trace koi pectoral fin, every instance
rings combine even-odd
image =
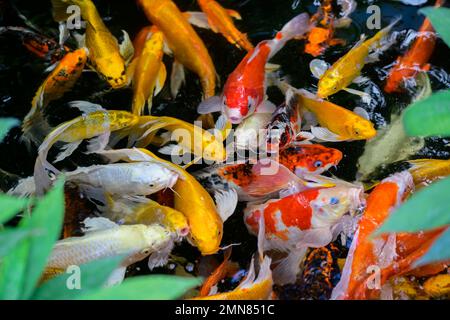
[[[299,249],[288,252],[288,256],[282,260],[280,262],[273,271],[273,278],[275,283],[281,285],[292,283],[296,282],[297,274],[301,271],[300,265],[305,256],[307,251],[307,247]]]
[[[370,94],[369,94],[365,92],[349,88],[344,88],[343,90],[347,91],[347,92],[358,96],[361,97],[361,98],[363,102],[368,104],[370,103],[372,98],[371,98]]]
[[[315,78],[320,79],[323,75],[329,68],[330,66],[328,63],[323,60],[319,59],[313,59],[310,63],[309,67],[311,72]]]
[[[189,23],[195,26],[200,28],[211,29],[208,19],[205,13],[201,12],[197,12],[189,11],[188,12],[184,12],[183,14],[187,19]]]
[[[176,97],[178,93],[180,88],[185,81],[185,74],[184,67],[182,64],[175,60],[172,65],[171,80],[170,86],[172,97]]]
[[[167,72],[164,63],[161,63],[161,65],[158,73],[158,77],[156,83],[155,90],[153,95],[156,96],[161,91],[164,86],[167,76]]]
[[[324,141],[335,142],[344,140],[338,135],[325,128],[321,127],[316,127],[312,126],[311,128],[311,132],[317,140],[318,139]]]
[[[218,96],[213,96],[201,102],[197,108],[197,112],[200,114],[208,114],[214,112],[218,112],[222,111],[222,99]]]
[[[119,46],[119,50],[120,54],[125,61],[126,65],[130,62],[134,55],[134,49],[133,44],[128,34],[125,30],[122,30],[123,36],[123,40]]]
[[[215,200],[217,209],[222,220],[224,222],[233,214],[237,205],[238,199],[238,197],[237,192],[233,189],[231,189],[227,191],[216,191],[214,195]]]
[[[59,162],[70,156],[78,147],[81,143],[81,139],[80,141],[77,141],[67,144],[64,145],[61,150],[62,150],[57,156],[54,161],[55,163],[58,162]]]
[[[125,277],[126,269],[126,267],[120,267],[116,269],[115,269],[109,277],[107,281],[105,286],[108,287],[116,286],[117,285],[121,284]]]

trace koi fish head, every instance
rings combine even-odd
[[[101,59],[91,60],[92,63],[101,77],[103,77],[113,89],[118,89],[123,87],[127,85],[128,81],[126,73],[124,60],[119,55]]]
[[[193,226],[191,224],[191,231],[194,227],[198,231],[189,233],[188,239],[192,244],[198,248],[203,255],[209,255],[217,253],[219,249],[220,243],[222,239],[223,228],[223,224],[210,223],[210,221],[202,221]],[[200,228],[203,230],[198,230]]]
[[[145,257],[154,252],[159,250],[167,245],[172,238],[169,230],[168,229],[158,225],[149,225],[151,226],[146,226],[142,233],[143,239],[143,247],[140,251],[139,254]]]
[[[178,236],[180,237],[184,237],[188,235],[190,230],[188,222],[184,214],[177,210],[171,209],[166,212],[164,220],[166,225],[170,227],[171,230],[175,231]]]
[[[298,175],[305,173],[309,173],[320,174],[329,169],[330,167],[338,165],[342,158],[342,152],[336,149],[327,147],[317,144],[307,144],[299,146],[291,147],[281,151],[280,154],[280,163],[282,164]]]
[[[326,227],[332,225],[347,213],[353,214],[364,207],[365,203],[363,188],[358,186],[339,186],[331,188],[324,188],[319,191],[319,194],[315,200],[311,201],[311,206],[313,209],[313,213],[311,221],[311,225],[315,228]]]
[[[224,112],[227,117],[232,124],[239,124],[243,119],[252,114],[253,114],[256,108],[260,101],[248,93],[247,89],[240,87],[231,89],[226,87],[225,91],[223,103],[225,107]]]
[[[374,138],[377,132],[378,131],[376,131],[372,122],[368,120],[359,117],[353,121],[349,122],[346,126],[347,134],[351,137],[356,140],[364,140]]]

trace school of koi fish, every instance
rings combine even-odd
[[[110,287],[137,273],[165,273],[204,277],[203,286],[189,292],[185,299],[217,300],[316,299],[425,299],[450,297],[448,263],[436,263],[418,268],[414,265],[446,228],[413,234],[403,233],[372,236],[390,214],[416,190],[450,174],[449,152],[434,158],[419,157],[417,151],[424,147],[425,141],[401,140],[396,148],[383,145],[386,124],[373,112],[381,97],[399,96],[411,102],[432,93],[422,88],[436,81],[431,58],[440,40],[429,20],[417,13],[421,28],[407,31],[400,16],[381,17],[382,25],[377,31],[361,27],[357,39],[352,42],[336,36],[352,28],[354,11],[369,5],[351,0],[308,1],[309,13],[302,6],[271,35],[252,36],[243,32],[246,17],[222,4],[241,1],[199,0],[189,2],[199,11],[182,11],[183,0],[136,0],[136,12],[148,19],[138,32],[114,34],[95,0],[51,0],[53,35],[46,33],[15,6],[8,8],[19,16],[19,24],[0,26],[0,38],[21,43],[30,56],[46,68],[32,96],[20,130],[13,143],[22,145],[34,164],[31,175],[19,177],[0,168],[3,192],[18,196],[43,195],[61,175],[66,183],[66,211],[62,238],[53,249],[42,282],[63,272],[70,266],[120,254],[127,257],[107,280]],[[296,87],[291,67],[275,57],[288,45],[309,69],[307,85]],[[227,69],[210,54],[216,49],[206,44],[208,37],[224,38],[230,54],[240,54],[240,62]],[[339,178],[336,170],[343,163],[357,165],[348,143],[356,141],[367,147],[358,162],[359,173]],[[75,89],[84,78],[93,78],[98,85],[90,99],[78,99]],[[190,119],[180,119],[181,110],[165,115],[165,100],[176,100],[179,108],[189,109]],[[129,93],[112,105],[104,104],[103,96]],[[184,95],[197,96],[196,110],[182,104]],[[387,173],[375,170],[400,161],[402,165]],[[341,106],[335,96],[345,96],[354,102]],[[367,270],[377,267],[377,286],[370,285],[375,276]],[[446,5],[444,0],[428,1],[437,7]],[[54,110],[65,115],[60,119],[52,117]],[[378,72],[365,72],[375,64]],[[69,103],[59,103],[63,97],[70,97]],[[73,6],[79,9],[79,16],[73,15]],[[403,5],[416,5],[405,0]]]

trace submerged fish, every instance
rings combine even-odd
[[[415,78],[420,71],[428,71],[430,67],[428,62],[434,50],[436,39],[436,34],[429,19],[426,18],[423,23],[418,32],[416,38],[408,51],[402,56],[397,58],[395,64],[389,73],[384,90],[388,93],[398,92],[402,92],[403,90],[402,86],[407,79]],[[437,0],[434,7],[438,7],[442,6],[445,0]]]
[[[345,89],[359,76],[364,66],[368,61],[369,54],[374,51],[378,54],[377,50],[382,50],[381,43],[388,34],[392,28],[398,21],[397,20],[378,32],[371,38],[367,40],[362,39],[348,52],[337,61],[327,70],[323,74],[320,78],[318,84],[318,90],[317,95],[321,98],[326,98],[343,89]]]
[[[239,48],[248,51],[252,50],[253,46],[245,34],[241,33],[236,27],[233,22],[233,18],[241,20],[241,16],[237,11],[223,8],[219,3],[213,0],[196,0],[204,14],[196,12],[188,12],[187,14],[190,22],[198,27],[211,28],[214,32],[222,34],[227,40],[229,42]]]
[[[416,188],[425,185],[425,186],[429,184],[438,179],[441,179],[445,177],[450,175],[450,160],[432,159],[417,159],[413,160],[409,160],[408,163],[411,164],[411,168],[407,170],[411,173],[413,178]]]
[[[96,8],[94,3],[90,0],[52,0],[54,19],[64,25],[70,15],[67,9],[69,5],[75,5],[79,7],[81,11],[81,16],[86,22],[86,30],[84,35],[80,37],[79,42],[80,46],[88,49],[90,62],[99,75],[109,83],[111,87],[115,89],[123,87],[128,83],[125,66],[126,62],[133,54],[133,48],[128,36],[124,30],[124,40],[119,47],[117,39],[113,36],[104,23]]]
[[[137,115],[142,115],[146,104],[150,114],[153,96],[156,96],[163,88],[166,78],[166,69],[164,63],[162,62],[164,41],[163,34],[155,27],[148,27],[141,30],[134,42],[139,42],[143,40],[143,44],[139,44],[139,47],[135,49],[135,55],[129,67],[129,75],[132,79],[133,94],[132,105],[132,112]]]
[[[50,102],[59,99],[67,92],[72,89],[78,79],[81,75],[87,60],[87,52],[85,48],[82,48],[68,53],[58,62],[53,70],[39,87],[33,99],[31,109],[25,117],[22,126],[23,135],[22,139],[28,144],[32,142],[39,145],[51,129],[46,121],[43,114],[45,109]]]
[[[171,91],[173,96],[175,96],[184,80],[184,70],[183,66],[197,74],[199,76],[203,91],[203,95],[204,99],[214,96],[216,83],[216,72],[211,58],[203,42],[189,23],[186,17],[171,0],[137,0],[138,3],[149,20],[164,34],[164,38],[173,54],[175,59],[172,69],[171,80]]]
[[[268,102],[264,102],[266,90],[265,71],[265,67],[269,59],[273,57],[288,41],[296,37],[302,36],[309,28],[309,19],[308,14],[304,13],[295,17],[286,24],[276,35],[273,40],[266,40],[261,42],[252,50],[248,53],[236,68],[229,76],[225,84],[222,96],[217,96],[203,102],[199,106],[197,111],[201,114],[205,114],[220,111],[234,124],[240,123],[241,121],[255,112],[272,112],[274,108],[272,104]]]
[[[81,265],[99,259],[121,255],[126,256],[119,268],[115,270],[108,280],[108,285],[118,284],[122,281],[125,275],[126,268],[130,265],[146,258],[156,252],[171,244],[172,240],[171,236],[168,230],[158,225],[124,225],[120,226],[104,218],[88,218],[85,222],[86,228],[84,236],[67,238],[63,240],[58,241],[54,247],[46,266],[47,273],[54,273],[56,269],[63,273],[70,265]]]
[[[89,153],[104,149],[108,142],[110,133],[111,132],[135,125],[138,121],[138,117],[126,111],[108,110],[94,111],[61,124],[51,131],[40,146],[34,169],[34,177],[36,185],[36,192],[39,196],[51,183],[47,172],[59,173],[58,169],[48,162],[47,157],[49,151],[55,143],[60,142],[66,143],[55,161],[60,161],[71,155],[76,148],[86,139],[97,138],[91,140],[87,148]],[[87,102],[81,101],[75,103],[76,106],[90,112],[86,109],[95,110],[103,109],[99,106]]]
[[[349,222],[344,216],[347,212],[353,214],[364,205],[364,193],[361,187],[347,184],[329,188],[314,188],[292,194],[280,199],[273,199],[261,204],[248,204],[244,212],[244,221],[250,233],[256,234],[258,230],[258,221],[263,214],[265,222],[265,250],[275,250],[288,253],[287,257],[280,262],[274,271],[274,278],[276,283],[283,284],[295,282],[297,274],[300,270],[300,264],[306,253],[308,247],[321,247],[326,245],[336,238],[338,234],[345,230],[346,226]]]
[[[113,161],[117,161],[122,160],[131,162],[152,161],[157,161],[168,166],[180,174],[180,176],[173,188],[175,196],[174,199],[174,208],[184,214],[188,221],[190,229],[190,233],[188,237],[192,244],[198,247],[203,256],[216,253],[219,249],[223,233],[223,222],[233,213],[237,203],[237,196],[235,192],[231,190],[227,192],[216,192],[215,196],[216,204],[208,193],[195,178],[180,167],[170,162],[159,158],[149,151],[145,149],[123,149],[117,150],[104,151],[100,153]]]

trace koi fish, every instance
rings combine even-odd
[[[241,33],[236,27],[233,22],[233,18],[238,20],[242,19],[238,11],[223,8],[219,3],[213,0],[197,0],[198,3],[203,13],[197,12],[188,12],[186,13],[190,22],[196,26],[206,28],[211,28],[213,32],[222,34],[226,39],[230,43],[241,49],[248,51],[252,50],[253,46],[245,34]]]
[[[265,250],[275,250],[289,253],[287,257],[281,261],[274,271],[274,279],[276,284],[283,284],[295,282],[296,276],[300,270],[299,266],[305,255],[308,247],[323,247],[335,239],[344,229],[349,220],[344,216],[347,212],[353,214],[364,205],[364,193],[362,188],[348,183],[330,188],[314,188],[295,193],[280,199],[273,199],[261,204],[248,204],[244,211],[244,221],[250,233],[256,234],[258,230],[258,221],[262,215],[265,221]]]
[[[428,62],[434,50],[436,39],[436,33],[430,21],[426,18],[421,26],[413,43],[409,50],[402,56],[398,57],[392,69],[390,70],[384,90],[388,93],[399,92],[403,92],[402,84],[409,79],[415,78],[420,71],[428,71],[430,67]],[[443,0],[437,0],[434,7],[439,7],[443,5],[445,1]]]
[[[393,27],[397,23],[399,18],[388,26],[378,32],[371,38],[367,40],[363,38],[348,52],[326,70],[322,69],[320,73],[324,72],[320,77],[318,84],[318,89],[317,96],[321,98],[326,98],[329,96],[334,94],[343,89],[352,93],[356,93],[355,91],[347,88],[352,82],[360,76],[361,71],[366,63],[373,59],[390,44],[382,44],[382,43]],[[372,52],[371,56],[368,55]]]
[[[181,85],[184,81],[184,70],[183,66],[195,73],[199,76],[203,92],[203,97],[208,98],[215,95],[216,77],[216,72],[211,58],[203,42],[183,14],[171,0],[138,0],[138,3],[149,20],[164,34],[164,38],[173,54],[175,59],[172,69],[171,80],[171,93],[175,97]]]
[[[322,99],[316,97],[305,90],[296,90],[298,100],[301,107],[314,114],[315,118],[321,127],[311,126],[311,132],[313,136],[321,140],[326,141],[366,140],[373,138],[377,133],[372,122],[370,121],[367,111],[360,107],[356,107],[353,112],[347,109]]]
[[[10,33],[20,38],[25,48],[35,55],[40,58],[48,61],[53,64],[62,59],[65,54],[65,52],[69,52],[70,50],[67,46],[61,47],[58,42],[53,39],[41,34],[35,32],[30,29],[25,28],[21,27],[10,26],[6,27],[0,27],[0,34]]]
[[[265,80],[265,67],[269,59],[273,57],[288,41],[296,37],[302,36],[309,28],[309,16],[305,13],[297,16],[287,23],[276,35],[274,39],[260,42],[253,50],[249,51],[241,62],[229,76],[225,84],[222,97],[217,96],[202,102],[198,107],[198,113],[205,114],[221,111],[228,119],[232,123],[237,124],[255,112],[274,112],[274,106],[265,100],[266,85]]]
[[[58,174],[60,171],[47,161],[47,155],[52,146],[57,142],[62,142],[66,143],[61,151],[55,159],[56,162],[60,161],[71,155],[84,139],[96,138],[91,140],[87,148],[89,153],[104,149],[109,139],[110,132],[126,128],[126,127],[135,125],[138,121],[138,117],[128,112],[112,110],[107,111],[98,105],[83,101],[71,102],[71,106],[80,108],[84,110],[85,114],[61,124],[51,131],[40,146],[34,169],[34,176],[36,187],[36,192],[38,196],[51,184],[46,170]],[[93,110],[103,110],[97,111],[90,112]]]
[[[164,41],[163,34],[154,27],[149,28],[145,28],[138,34],[136,42],[141,41],[140,37],[144,39],[144,44],[137,55],[135,51],[135,56],[130,64],[129,69],[131,74],[133,90],[132,108],[132,112],[137,115],[141,115],[144,111],[146,103],[150,114],[153,96],[156,96],[163,88],[166,78],[166,69],[164,63],[162,62]]]
[[[396,254],[395,247],[395,235],[385,236],[371,240],[370,236],[385,220],[390,214],[414,188],[413,181],[411,174],[405,171],[393,175],[383,180],[370,194],[367,200],[367,205],[354,236],[342,273],[341,280],[334,289],[332,295],[332,299],[364,299],[369,297],[373,294],[380,293],[379,290],[375,293],[370,293],[370,289],[366,287],[366,281],[370,275],[366,271],[367,267],[371,265],[376,265],[382,268],[386,268],[393,260]]]
[[[242,201],[252,200],[253,197],[264,196],[286,188],[292,183],[296,181],[302,184],[296,176],[301,177],[321,174],[327,170],[332,166],[336,166],[342,158],[342,154],[339,150],[322,146],[318,144],[305,144],[284,149],[280,151],[278,160],[280,167],[277,173],[274,175],[267,176],[267,184],[265,178],[260,175],[260,168],[251,163],[213,166],[203,169],[194,173],[194,176],[210,191],[235,189],[238,193],[239,199]]]
[[[273,283],[272,272],[270,267],[271,263],[271,258],[264,255],[264,241],[265,227],[264,218],[262,215],[259,219],[258,244],[258,255],[251,260],[248,272],[244,280],[233,290],[228,292],[196,297],[194,300],[266,300],[272,298],[272,291]],[[259,263],[259,269],[258,276],[256,276],[255,264],[257,260]]]
[[[180,212],[170,207],[162,205],[157,202],[142,196],[123,196],[115,197],[109,194],[106,197],[107,204],[103,209],[103,214],[108,218],[121,224],[125,224],[129,225],[136,224],[143,224],[148,225],[157,223],[165,226],[172,232],[176,233],[180,237],[185,237],[189,232],[189,226],[186,217]]]
[[[22,138],[28,145],[32,142],[39,145],[51,129],[44,118],[43,111],[50,102],[60,98],[73,87],[76,82],[81,75],[87,60],[87,52],[85,48],[80,49],[67,53],[57,64],[51,73],[47,77],[38,89],[33,99],[31,109],[23,120],[22,129],[23,134]]]
[[[450,160],[430,159],[417,159],[415,160],[409,160],[408,163],[412,165],[409,171],[412,175],[416,188],[421,185],[426,185],[436,180],[450,175]]]
[[[216,125],[216,131],[210,132],[190,123],[175,118],[164,116],[159,117],[153,116],[144,116],[139,118],[139,124],[124,133],[121,137],[128,133],[129,137],[129,145],[134,143],[135,146],[143,148],[152,143],[160,146],[159,152],[170,155],[181,156],[185,153],[193,154],[197,158],[203,158],[208,161],[214,161],[221,162],[225,160],[227,156],[223,144],[225,133],[230,128],[230,124],[220,121],[223,117],[219,119]],[[168,132],[157,137],[156,134],[161,129],[167,130]],[[163,146],[171,141],[175,141],[178,144]]]
[[[86,47],[89,52],[89,61],[100,76],[106,80],[113,89],[117,89],[125,86],[128,82],[125,65],[127,61],[133,56],[133,47],[127,33],[123,30],[124,40],[119,46],[117,39],[113,36],[104,23],[96,8],[94,3],[90,0],[52,0],[53,10],[53,14],[55,21],[59,22],[63,27],[69,15],[67,7],[71,5],[78,5],[81,11],[81,16],[86,22],[86,29],[85,34],[77,39],[80,47]]]
[[[231,265],[230,259],[232,250],[232,247],[228,247],[224,254],[224,260],[210,276],[204,281],[202,285],[199,293],[199,297],[206,296],[210,294],[212,289],[217,285],[217,283],[227,276],[229,270]]]
[[[53,272],[56,270],[63,272],[71,265],[79,265],[103,258],[124,255],[126,256],[119,268],[115,270],[108,280],[108,285],[112,285],[121,283],[125,275],[126,268],[130,265],[144,259],[150,255],[149,261],[152,259],[151,255],[171,243],[172,239],[169,232],[164,228],[158,225],[124,225],[120,226],[112,222],[105,218],[87,218],[84,223],[86,224],[85,235],[80,237],[73,237],[58,241],[54,247],[47,263],[46,270]]]
[[[209,194],[194,177],[178,166],[168,161],[161,159],[146,149],[123,149],[121,150],[112,150],[102,151],[101,154],[114,162],[121,160],[130,162],[149,161],[156,161],[171,168],[175,171],[179,173],[180,177],[173,187],[174,195],[174,209],[183,213],[186,217],[188,221],[190,229],[190,233],[187,238],[194,245],[199,249],[202,255],[209,255],[217,252],[222,239],[223,229],[223,224],[234,211],[237,204],[237,196],[235,191],[231,190],[226,192],[220,191],[215,193],[215,203]]]
[[[340,44],[344,44],[345,41],[338,39],[334,39],[334,30],[339,21],[334,15],[332,1],[330,0],[326,0],[322,2],[320,7],[315,15],[311,17],[311,24],[316,25],[310,31],[307,36],[307,42],[305,46],[305,52],[315,57],[320,55],[330,46],[334,46]]]

